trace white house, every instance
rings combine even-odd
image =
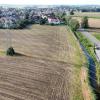
[[[60,20],[57,18],[48,18],[48,23],[51,24],[60,24]]]

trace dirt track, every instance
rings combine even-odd
[[[12,41],[12,45],[15,49],[15,50],[24,55],[19,55],[16,57],[0,57],[0,100],[72,100],[72,99],[75,95],[74,93],[76,92],[77,95],[77,87],[80,87],[80,83],[77,83],[76,86],[75,86],[76,78],[80,76],[76,76],[74,68],[75,64],[72,58],[73,57],[76,50],[75,48],[71,47],[69,39],[67,36],[69,34],[66,27],[62,26],[63,27],[59,27],[53,26],[55,27],[50,26],[44,27],[46,26],[40,26],[36,25],[30,30],[31,29],[19,30],[13,30],[9,31],[13,38]],[[6,40],[5,35],[6,31],[4,30],[0,30],[0,44],[1,42],[0,49],[2,50],[6,48]],[[80,90],[78,94],[79,96],[80,92]],[[75,91],[74,90],[75,87]]]

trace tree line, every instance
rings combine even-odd
[[[80,24],[79,21],[76,21],[78,20],[71,18],[73,17],[67,16],[66,18],[65,14],[62,18],[63,22],[64,20],[65,25],[68,25],[71,29],[73,31],[77,31],[77,29],[82,28],[88,28],[89,26],[88,21],[88,17],[86,16],[83,17]]]

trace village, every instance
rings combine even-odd
[[[0,6],[0,100],[100,100],[100,6],[96,5],[83,5],[85,6],[79,5],[75,6],[75,5],[70,6],[68,5],[41,5],[35,6],[27,5],[23,5],[17,6],[13,5],[9,5],[5,5]]]
[[[29,23],[33,24],[34,23],[39,24],[42,19],[46,19],[46,23],[51,24],[60,24],[64,22],[61,20],[61,19],[54,15],[54,14],[59,12],[60,13],[65,13],[66,15],[70,15],[70,13],[72,10],[73,9],[63,8],[61,9],[60,7],[59,9],[55,7],[56,8],[38,8],[38,9],[33,7],[29,8],[30,7],[22,8],[8,8],[0,7],[0,28],[4,28],[2,29],[8,28],[13,29],[18,27],[19,28],[18,26],[21,26],[18,24],[22,24],[23,21],[24,23],[27,19],[28,22],[25,23]]]

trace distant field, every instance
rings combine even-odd
[[[83,100],[82,92],[81,87],[80,74],[81,66],[83,59],[79,45],[77,44],[77,40],[75,39],[73,35],[66,26],[46,26],[34,25],[29,28],[31,29],[17,30],[0,30],[0,50],[6,50],[7,46],[11,44],[14,48],[17,53],[23,54],[13,57],[0,57],[0,100]],[[12,42],[8,39],[6,38],[10,36],[6,33],[10,33],[12,37]]]
[[[100,19],[90,18],[88,18],[89,26],[90,27],[96,29],[96,28],[100,29]],[[82,18],[80,17],[74,17],[72,18],[76,19],[81,23]]]
[[[76,14],[72,17],[78,20],[80,22],[81,22],[81,18],[84,16],[86,16],[90,17],[89,20],[89,26],[93,28],[100,28],[100,13],[98,12],[84,12],[80,13],[74,13]]]
[[[75,12],[75,16],[79,16],[82,17],[80,16],[85,16],[97,18],[100,18],[100,12],[81,12],[79,13],[80,12],[76,13]]]

